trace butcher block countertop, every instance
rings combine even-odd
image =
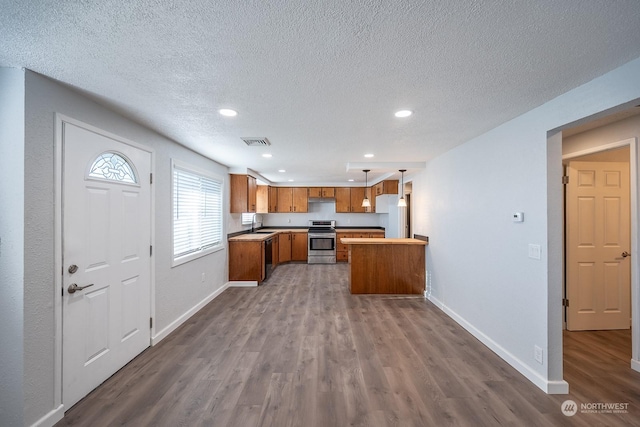
[[[355,244],[378,245],[424,245],[428,244],[425,241],[411,238],[341,238],[340,240],[343,244],[350,245]]]
[[[228,238],[228,241],[263,241],[278,234],[283,233],[307,233],[309,229],[296,228],[298,229],[260,229],[258,233],[249,233],[236,236]]]

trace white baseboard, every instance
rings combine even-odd
[[[435,297],[432,296],[428,299],[464,328],[476,338],[495,353],[547,394],[568,394],[569,390],[569,384],[565,381],[550,381],[544,378],[529,366],[505,349],[500,345],[475,327],[465,319],[449,308]]]
[[[205,298],[163,329],[155,334],[151,339],[151,345],[154,346],[189,319],[191,317],[225,290],[229,287],[229,282],[227,282],[217,290]]]
[[[631,359],[631,363],[630,365],[632,370],[634,370],[640,372],[640,362],[639,360]]]
[[[61,404],[56,408],[48,413],[43,417],[31,426],[33,427],[52,427],[59,421],[63,419],[64,415],[64,405]]]
[[[227,286],[230,287],[257,287],[259,282],[255,281],[229,281],[231,282],[227,282]]]

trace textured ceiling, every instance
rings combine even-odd
[[[344,184],[349,177],[362,182],[363,172],[347,168],[347,164],[365,162],[364,153],[375,153],[374,162],[424,162],[579,85],[640,56],[640,3],[636,0],[392,1],[361,0],[295,1],[128,0],[70,1],[0,0],[0,66],[25,67],[76,88],[116,110],[198,152],[231,167],[251,168],[277,184],[293,178],[297,184]],[[239,137],[268,137],[272,147],[247,147]],[[414,110],[413,117],[396,119],[392,112],[402,108]],[[236,118],[221,117],[216,110],[227,107],[240,112]],[[386,176],[384,168],[371,171],[369,181]],[[274,156],[268,160],[260,156],[267,151]]]

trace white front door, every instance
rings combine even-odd
[[[567,293],[569,304],[567,311],[567,328],[572,331],[585,330],[630,329],[630,224],[629,167],[628,163],[608,162],[588,162],[572,161],[569,165],[569,182],[567,187]]]
[[[151,205],[150,188],[151,156],[149,152],[81,127],[65,122],[63,126],[63,298],[63,401],[65,408],[69,408],[150,345],[150,227]]]

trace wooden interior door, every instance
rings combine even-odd
[[[629,180],[629,164],[616,162],[589,162],[571,161],[568,168],[569,182],[567,186],[567,293],[568,299],[567,328],[574,331],[580,330],[630,329],[630,221]]]

